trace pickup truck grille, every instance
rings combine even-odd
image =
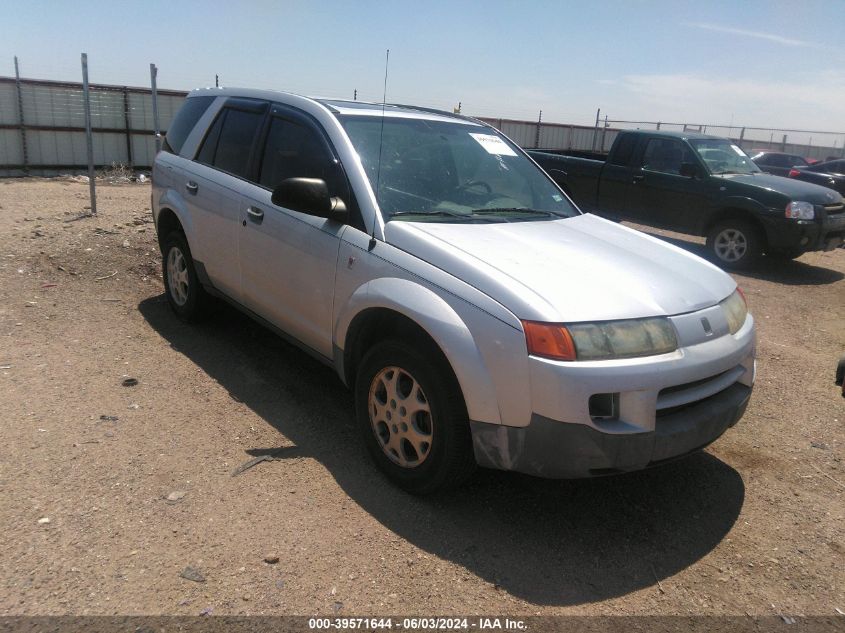
[[[835,215],[841,213],[845,207],[845,204],[841,203],[837,203],[839,204],[825,205],[823,207],[827,216]]]

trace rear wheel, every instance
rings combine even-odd
[[[368,451],[380,469],[395,483],[407,491],[417,494],[425,494],[463,483],[472,473],[475,467],[467,413],[460,389],[448,364],[437,351],[399,341],[385,341],[373,347],[363,358],[356,376],[355,391],[356,420]]]
[[[757,262],[763,252],[763,239],[757,227],[747,222],[740,220],[729,220],[718,223],[707,234],[707,247],[714,261],[724,267],[734,269],[745,269]]]
[[[195,321],[204,316],[208,305],[209,297],[199,281],[187,242],[184,235],[181,231],[172,231],[165,239],[163,243],[163,278],[166,296],[171,308],[178,317],[187,322]]]

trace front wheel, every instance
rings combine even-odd
[[[355,401],[357,423],[368,451],[380,469],[397,485],[414,494],[426,494],[462,483],[472,474],[475,464],[466,409],[459,387],[448,364],[437,351],[399,341],[385,341],[375,346],[364,356],[356,376]]]
[[[739,220],[727,220],[717,224],[708,232],[706,245],[714,261],[721,266],[732,269],[747,269],[757,262],[763,252],[763,240],[758,229],[750,223]]]

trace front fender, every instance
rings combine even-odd
[[[429,289],[411,281],[398,278],[380,278],[368,282],[358,287],[340,311],[334,328],[334,340],[338,346],[344,345],[351,324],[356,316],[369,309],[375,308],[392,310],[413,321],[427,332],[441,349],[454,371],[463,394],[470,420],[501,424],[501,419],[494,384],[490,373],[467,325],[458,313],[442,298]],[[343,374],[342,359],[338,371]],[[338,359],[343,357],[341,349]]]
[[[705,234],[707,228],[712,222],[714,218],[718,216],[724,211],[728,209],[736,209],[744,211],[756,217],[758,217],[765,213],[766,207],[758,201],[751,198],[739,195],[731,195],[716,200],[712,205],[709,213],[702,215],[696,228],[696,232],[701,235]]]

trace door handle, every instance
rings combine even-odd
[[[255,222],[260,224],[263,219],[264,213],[262,210],[255,207],[247,207],[247,213],[250,219]]]
[[[645,176],[643,175],[634,175],[632,179],[632,183],[635,184],[644,180]]]
[[[198,191],[198,185],[196,182],[192,181],[188,181],[186,184],[186,188],[188,192],[195,195]]]

